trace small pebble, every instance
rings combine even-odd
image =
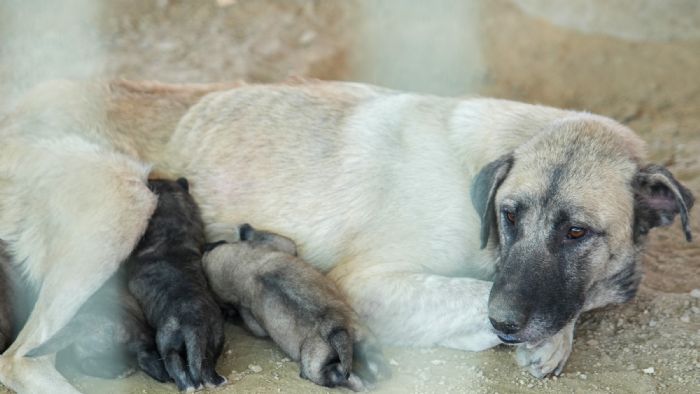
[[[696,288],[697,289],[693,289],[690,293],[691,297],[698,298],[700,298],[700,289]]]
[[[587,375],[585,374],[580,374],[579,377],[580,379],[585,380],[587,379]]]
[[[305,45],[310,43],[316,38],[317,34],[313,31],[308,31],[304,32],[299,39],[299,43]]]
[[[248,370],[249,368],[252,372],[257,373],[261,372],[264,369],[260,366],[258,365],[254,365],[252,364],[248,366]]]
[[[393,366],[397,366],[400,364],[397,361],[392,358],[392,359],[389,360],[389,364]]]
[[[642,370],[645,374],[649,374],[652,375],[656,372],[655,371],[654,367],[650,367]]]

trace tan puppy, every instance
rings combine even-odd
[[[333,279],[363,320],[384,342],[424,346],[440,345],[469,350],[482,350],[502,342],[523,342],[520,360],[537,377],[560,370],[569,355],[575,322],[581,311],[624,300],[635,292],[639,257],[646,233],[654,226],[668,225],[679,212],[687,234],[692,197],[665,169],[645,163],[643,142],[630,130],[609,119],[589,114],[499,100],[443,98],[397,92],[362,84],[325,82],[278,85],[220,86],[170,86],[124,82],[86,84],[57,81],[34,90],[0,126],[0,238],[40,292],[30,320],[0,360],[0,381],[16,390],[38,392],[68,392],[73,390],[53,368],[49,358],[27,360],[23,355],[56,333],[132,251],[155,207],[155,198],[144,183],[151,167],[173,178],[187,176],[206,226],[225,226],[249,220],[274,232],[294,235],[301,257]],[[515,303],[512,295],[532,295],[532,304]],[[550,275],[555,264],[561,275]]]
[[[383,357],[368,331],[360,325],[356,315],[344,301],[330,281],[304,261],[296,257],[296,246],[292,240],[277,234],[253,229],[251,225],[245,224],[239,228],[240,241],[229,243],[221,241],[209,245],[203,259],[203,265],[212,290],[226,307],[234,307],[239,313],[249,329],[257,336],[270,336],[292,359],[300,361],[301,369],[300,376],[320,385],[329,387],[344,386],[356,391],[364,390],[388,370],[383,361]]]

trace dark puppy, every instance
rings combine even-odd
[[[163,382],[170,380],[155,344],[155,333],[145,320],[142,310],[132,295],[128,292],[123,275],[117,274],[107,282],[83,305],[71,322],[48,341],[29,352],[27,356],[38,356],[59,352],[58,359],[70,363],[85,374],[103,378],[115,378],[127,376],[133,372],[137,366],[156,380]]]
[[[357,391],[365,389],[381,375],[389,374],[380,349],[374,344],[371,334],[358,322],[358,318],[328,279],[304,261],[296,257],[296,245],[291,239],[269,232],[257,231],[247,224],[239,228],[240,242],[227,243],[223,241],[207,245],[203,260],[204,268],[213,291],[225,306],[232,305],[237,309],[246,325],[256,336],[269,336],[292,358],[301,362],[301,377],[306,378],[317,384],[330,387],[344,386]]]
[[[157,348],[165,363],[165,368],[180,390],[193,390],[204,385],[211,387],[223,384],[227,381],[215,372],[215,365],[224,344],[223,322],[220,310],[208,288],[202,267],[201,250],[204,241],[203,226],[197,206],[188,192],[187,179],[181,178],[176,181],[160,180],[149,181],[149,187],[158,197],[157,207],[150,221],[146,232],[126,265],[128,287],[141,306],[149,324],[155,328]]]

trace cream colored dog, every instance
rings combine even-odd
[[[693,198],[666,172],[644,166],[643,143],[628,129],[604,117],[487,98],[463,100],[402,93],[361,84],[324,82],[272,85],[171,86],[123,81],[108,83],[53,82],[35,89],[0,125],[0,240],[5,242],[15,264],[21,265],[39,292],[37,304],[22,332],[0,359],[0,381],[21,392],[74,392],[74,388],[54,369],[51,357],[27,359],[24,354],[53,336],[132,251],[143,232],[156,203],[145,182],[152,168],[163,175],[187,177],[206,224],[213,228],[246,222],[295,238],[300,256],[335,280],[359,315],[383,341],[397,344],[483,350],[502,342],[523,342],[520,360],[537,376],[560,370],[569,354],[575,320],[581,311],[627,299],[638,282],[635,267],[645,233],[653,226],[668,224],[679,211],[688,234],[687,213]],[[550,272],[552,263],[562,275],[538,275]],[[530,295],[539,305],[518,302]],[[522,248],[521,239],[539,248]],[[557,299],[559,289],[568,295]]]

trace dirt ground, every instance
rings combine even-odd
[[[700,39],[669,37],[658,40],[629,40],[606,34],[570,29],[525,12],[509,0],[476,1],[458,9],[466,16],[463,22],[435,23],[429,15],[448,15],[455,1],[430,2],[428,11],[418,8],[404,21],[385,9],[368,19],[369,2],[241,0],[179,1],[117,0],[100,9],[80,8],[88,3],[74,0],[75,8],[57,9],[54,2],[12,0],[0,6],[0,75],[1,111],[32,84],[47,78],[123,77],[177,82],[243,80],[264,82],[281,80],[291,75],[364,81],[436,93],[492,96],[601,113],[630,125],[649,143],[650,160],[667,165],[678,178],[700,197]],[[584,315],[577,329],[574,350],[563,376],[537,381],[516,366],[511,348],[505,346],[478,353],[439,349],[386,349],[395,376],[378,387],[377,392],[395,393],[416,392],[540,392],[691,393],[700,391],[700,243],[685,243],[678,225],[653,231],[643,265],[646,274],[637,298],[628,304]],[[231,382],[216,392],[295,393],[330,392],[298,378],[298,368],[268,341],[254,338],[238,327],[229,326],[226,350],[218,368]],[[123,380],[105,381],[68,374],[84,392],[156,393],[174,391],[174,386],[158,384],[139,373]],[[691,220],[697,239],[700,235],[700,215],[696,211]],[[452,39],[456,30],[465,37]],[[419,51],[410,44],[424,45]]]

